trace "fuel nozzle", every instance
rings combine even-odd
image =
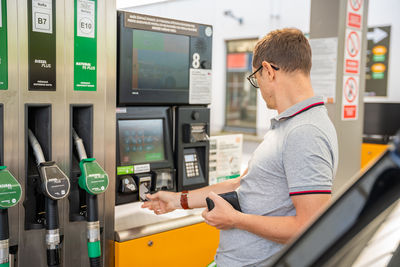
[[[109,182],[108,176],[102,167],[97,162],[95,158],[87,158],[87,156],[83,141],[78,135],[74,129],[72,129],[73,140],[80,160],[80,165],[81,175],[78,182],[80,187],[86,191],[87,217],[87,226],[88,254],[90,261],[90,266],[100,266],[101,249],[100,238],[100,225],[98,213],[98,206],[97,195],[105,192],[108,186]]]
[[[54,161],[46,161],[42,150],[40,144],[31,130],[28,128],[28,137],[35,156],[38,167],[38,171],[41,179],[41,187],[43,194],[47,197],[45,198],[46,220],[46,234],[47,256],[47,260],[48,266],[59,266],[60,262],[60,239],[59,226],[58,207],[57,200],[63,199],[69,194],[70,188],[70,183],[69,179],[61,169],[57,165]]]
[[[6,166],[0,166],[0,266],[9,266],[9,230],[8,209],[16,205],[19,201],[21,197],[22,191],[21,186],[12,174],[8,171]]]

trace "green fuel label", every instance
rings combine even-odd
[[[7,90],[8,88],[8,51],[7,20],[7,5],[6,0],[0,0],[0,90]]]
[[[96,91],[97,85],[97,0],[75,0],[75,12],[74,19],[75,23],[74,48],[74,90],[79,91]]]
[[[16,205],[19,201],[21,197],[21,192],[22,192],[20,184],[18,182],[8,170],[6,170],[4,166],[1,166],[0,171],[0,208],[9,208]]]
[[[134,173],[134,169],[133,165],[131,166],[118,166],[117,169],[117,175],[133,174]]]

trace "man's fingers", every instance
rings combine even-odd
[[[208,213],[208,210],[206,209],[202,212],[202,217],[206,220],[208,219],[206,218]]]
[[[222,197],[221,197],[215,193],[213,192],[209,192],[208,196],[212,201],[213,199],[214,205],[217,203],[221,203],[219,202],[224,201]]]
[[[159,194],[159,192],[158,192],[154,194],[146,194],[146,197],[150,200],[154,200],[158,198]]]

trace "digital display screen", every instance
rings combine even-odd
[[[133,29],[132,66],[132,89],[189,89],[189,36],[171,34]]]
[[[188,154],[190,155],[185,155],[185,161],[188,162],[193,162],[194,160],[194,155],[192,154]]]
[[[147,120],[118,120],[119,134],[119,142],[120,158],[121,164],[136,164],[152,162],[165,160],[164,142],[163,123],[163,119],[151,119]]]

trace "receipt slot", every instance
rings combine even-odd
[[[196,189],[208,185],[208,180],[209,144],[209,128],[210,112],[209,108],[200,106],[184,106],[176,108],[176,123],[175,156],[177,171],[177,187],[178,191]]]

